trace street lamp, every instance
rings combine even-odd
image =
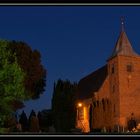
[[[82,107],[82,103],[78,103],[78,107]]]

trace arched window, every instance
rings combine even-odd
[[[103,98],[102,101],[103,109],[105,112],[105,102]]]
[[[109,100],[107,98],[107,104],[109,104]]]
[[[97,99],[97,105],[99,108],[99,101]]]
[[[115,72],[114,65],[115,64],[112,64],[111,69],[111,73],[113,74]]]
[[[113,85],[112,88],[112,93],[116,92],[115,91],[115,85]]]
[[[127,64],[126,68],[127,72],[132,72],[133,70],[133,66],[130,62],[129,64]]]
[[[116,111],[115,104],[114,105],[114,114],[115,112]]]
[[[96,106],[96,102],[94,100],[93,105],[95,108]]]

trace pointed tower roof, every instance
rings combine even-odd
[[[121,21],[121,25],[122,29],[121,27],[121,32],[117,41],[116,45],[110,58],[111,58],[117,55],[132,56],[139,56],[133,49],[131,44],[130,41],[129,41],[127,36],[124,30],[124,21]]]

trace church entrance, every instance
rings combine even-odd
[[[133,113],[132,112],[131,117],[128,121],[128,130],[131,131],[134,129],[132,128],[136,128],[136,121]]]

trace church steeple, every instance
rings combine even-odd
[[[124,30],[124,18],[121,18],[121,32],[117,41],[116,45],[110,58],[109,59],[113,57],[118,55],[131,56],[138,56],[138,54],[134,51],[130,42],[128,39],[128,38]]]

